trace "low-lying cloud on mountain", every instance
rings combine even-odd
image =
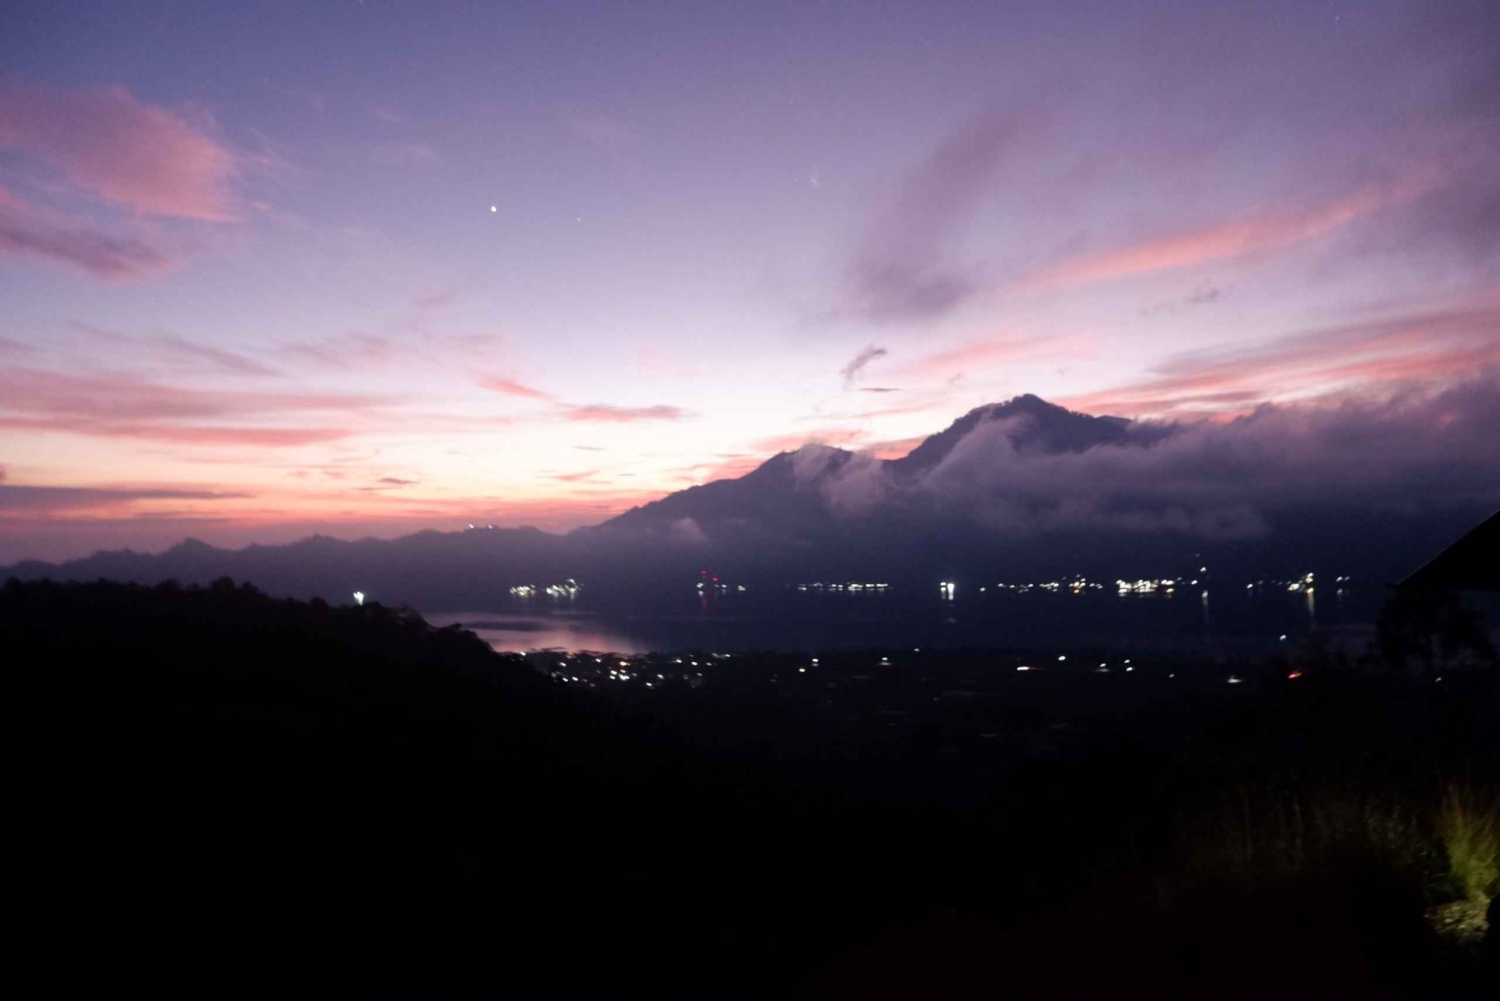
[[[207,580],[224,574],[250,580],[275,593],[341,595],[356,587],[431,609],[490,599],[512,584],[572,576],[640,594],[639,584],[692,580],[706,564],[734,579],[773,585],[804,579],[892,579],[971,574],[983,579],[1038,573],[1141,574],[1151,568],[1210,558],[1228,573],[1320,569],[1387,580],[1400,575],[1500,506],[1500,394],[1492,376],[1437,393],[1304,406],[1263,406],[1230,422],[1160,423],[1075,413],[1028,395],[976,409],[898,459],[886,460],[820,444],[778,454],[747,475],[688,488],[588,529],[557,536],[533,530],[477,530],[345,543],[322,537],[287,546],[227,551],[189,542],[158,556],[108,552],[58,567],[29,562],[10,569],[18,576]]]
[[[1047,423],[1060,415],[1032,410],[998,414],[973,426],[930,468],[908,472],[902,464],[853,455],[840,462],[836,449],[811,448],[792,463],[800,482],[815,484],[835,513],[862,515],[889,505],[929,508],[943,517],[966,519],[998,532],[1029,533],[1087,528],[1115,531],[1182,532],[1210,539],[1259,537],[1271,532],[1267,514],[1310,506],[1358,503],[1373,509],[1413,515],[1428,506],[1496,503],[1500,496],[1500,393],[1492,382],[1482,380],[1432,396],[1413,395],[1377,402],[1351,400],[1332,408],[1265,406],[1231,422],[1130,426],[1120,440],[1085,447],[1036,447],[1050,440]]]
[[[617,518],[611,525],[647,528],[655,516],[692,517],[709,536],[751,526],[756,508],[773,521],[787,493],[813,493],[832,519],[858,519],[893,513],[925,513],[942,520],[967,522],[1004,535],[1079,530],[1183,533],[1209,539],[1254,538],[1270,534],[1273,515],[1309,507],[1356,505],[1408,516],[1432,508],[1500,503],[1500,391],[1488,378],[1430,395],[1414,393],[1380,401],[1350,399],[1335,406],[1262,406],[1250,414],[1224,423],[1142,423],[1076,414],[1029,396],[976,410],[899,460],[883,460],[817,444],[775,459],[747,478],[680,493]],[[780,461],[788,474],[774,479],[766,474]]]

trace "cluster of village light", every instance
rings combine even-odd
[[[1262,579],[1246,585],[1246,590],[1263,590],[1268,586],[1274,589],[1284,589],[1289,592],[1313,592],[1315,588],[1315,575],[1310,572],[1299,577],[1287,580]],[[1343,585],[1352,582],[1352,577],[1347,575],[1341,575],[1334,578],[1334,583],[1339,586],[1338,591],[1343,591]]]
[[[597,688],[600,683],[614,682],[623,683],[635,681],[643,684],[645,688],[654,689],[666,682],[675,681],[680,670],[682,681],[695,688],[704,684],[703,670],[691,670],[709,666],[708,660],[728,660],[732,655],[725,653],[710,653],[703,661],[678,657],[669,659],[658,655],[622,657],[612,654],[586,653],[564,656],[550,662],[534,665],[558,682]],[[540,659],[547,655],[532,655]]]
[[[694,659],[653,654],[623,657],[613,654],[587,653],[564,655],[546,664],[533,665],[558,682],[596,688],[602,684],[638,682],[648,689],[657,689],[680,680],[693,688],[700,688],[707,680],[702,669],[712,667],[711,661],[730,660],[731,654],[713,653]],[[1129,657],[1116,664],[1101,661],[1090,672],[1103,675],[1119,671],[1126,674],[1136,673],[1137,667]],[[812,656],[808,662],[795,668],[799,674],[820,670],[820,659]],[[1034,662],[1015,666],[1014,671],[1022,673],[1044,670],[1042,663]],[[1224,680],[1230,685],[1244,684],[1246,679],[1231,673]],[[893,664],[890,655],[881,655],[878,661],[878,667],[891,668]],[[1055,659],[1058,666],[1066,665],[1070,657],[1060,653]],[[1293,670],[1285,676],[1290,680],[1301,678],[1303,671]],[[869,675],[849,674],[850,680],[868,680]],[[779,678],[774,674],[767,680],[775,685]],[[1167,678],[1176,679],[1176,672],[1169,672]],[[533,657],[546,656],[546,651]]]
[[[573,578],[568,578],[563,583],[550,584],[543,587],[531,584],[516,585],[509,588],[509,592],[512,596],[522,598],[531,598],[540,593],[555,598],[563,597],[570,598],[575,598],[581,590],[581,586]]]
[[[849,582],[843,583],[832,583],[815,582],[796,585],[798,591],[830,591],[837,592],[844,591],[853,592],[886,590],[890,585],[883,583]]]
[[[997,590],[1024,593],[1034,590],[1039,590],[1055,593],[1063,591],[1079,594],[1087,590],[1100,590],[1105,586],[1097,582],[1092,582],[1082,577],[1071,580],[1025,583],[1012,583],[1000,582],[993,586]],[[980,592],[988,592],[988,587],[980,587]]]

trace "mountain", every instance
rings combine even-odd
[[[828,487],[856,469],[865,481],[887,479],[893,485],[909,485],[938,469],[960,443],[985,425],[999,425],[1014,454],[1022,456],[1079,453],[1098,447],[1147,447],[1170,435],[1174,426],[1133,422],[1123,418],[1078,414],[1027,393],[1005,402],[976,408],[924,441],[905,457],[894,460],[864,460],[847,450],[816,444],[776,455],[744,477],[688,488],[604,522],[604,528],[635,530],[667,529],[690,518],[700,529],[757,527],[778,532],[794,531],[800,534],[826,530],[840,512],[831,507]]]
[[[1415,475],[1409,465],[1433,462],[1427,442],[1408,446],[1407,463],[1372,463],[1351,441],[1405,441],[1348,416],[1312,445],[1302,425],[1286,431],[1273,411],[1221,424],[1177,425],[1082,414],[1027,395],[972,410],[898,460],[885,460],[819,444],[775,455],[747,475],[681,490],[595,526],[558,536],[529,528],[426,531],[391,540],[312,537],[287,545],[224,550],[190,539],[156,556],[119,550],[56,565],[30,561],[0,569],[0,577],[207,583],[224,576],[253,582],[269,594],[343,601],[357,589],[387,604],[404,602],[426,609],[492,608],[512,585],[577,579],[620,602],[647,602],[681,590],[709,565],[737,581],[768,588],[811,579],[932,583],[941,579],[1036,580],[1074,572],[1100,578],[1155,576],[1204,561],[1240,581],[1316,570],[1382,581],[1396,580],[1495,510],[1500,482],[1489,438],[1436,475]]]
[[[1173,425],[1134,422],[1120,417],[1086,415],[1051,404],[1032,394],[1025,394],[1003,403],[979,407],[953,422],[948,428],[927,438],[906,457],[889,462],[890,469],[903,476],[931,470],[947,458],[957,444],[982,424],[1009,420],[1007,435],[1014,450],[1021,454],[1079,453],[1098,446],[1148,446],[1171,434]]]

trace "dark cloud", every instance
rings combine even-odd
[[[11,485],[0,482],[0,510],[15,511],[64,511],[108,506],[142,500],[213,500],[249,498],[252,494],[193,490],[155,489],[118,489]]]
[[[945,141],[904,178],[896,194],[856,247],[849,269],[854,311],[870,321],[919,321],[937,318],[955,309],[980,289],[980,283],[964,269],[950,262],[952,246],[980,202],[990,193],[1002,156],[1022,127],[1017,117],[991,112],[981,115]]]
[[[858,390],[861,392],[882,394],[900,392],[900,388],[890,387],[865,387]]]
[[[166,268],[172,263],[166,255],[142,241],[129,238],[112,237],[89,229],[61,227],[24,215],[0,199],[0,251],[64,262],[102,279],[119,280],[139,279]]]
[[[415,485],[418,481],[393,477],[382,477],[377,482],[381,484],[396,486]]]
[[[888,354],[887,348],[870,345],[863,349],[840,370],[843,381],[846,388],[851,386],[863,368],[873,361]]]
[[[857,514],[883,507],[930,511],[946,520],[970,520],[992,530],[1024,534],[1059,530],[1164,531],[1215,539],[1250,538],[1266,534],[1277,516],[1310,508],[1353,505],[1368,511],[1419,512],[1453,504],[1500,504],[1500,376],[1490,376],[1439,392],[1402,394],[1382,401],[1353,400],[1331,407],[1264,405],[1235,421],[1182,424],[1149,446],[1096,446],[1080,453],[1042,454],[1018,452],[1013,444],[1017,418],[980,423],[934,468],[905,481],[876,460],[851,461],[820,481],[820,487],[834,511]]]

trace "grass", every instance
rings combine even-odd
[[[1243,787],[1186,826],[1180,857],[1187,861],[1192,880],[1237,885],[1252,893],[1259,886],[1333,875],[1333,870],[1370,865],[1420,883],[1424,872],[1432,869],[1435,854],[1417,813],[1385,797],[1345,793],[1322,793],[1309,796],[1285,792],[1256,794]]]
[[[1450,888],[1461,899],[1485,900],[1500,890],[1500,834],[1500,798],[1470,786],[1450,784],[1445,790],[1435,818],[1436,833],[1446,858]]]

